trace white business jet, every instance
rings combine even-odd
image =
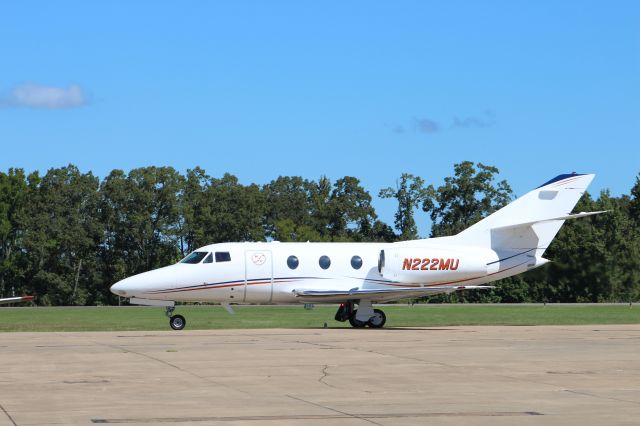
[[[371,304],[471,289],[488,289],[487,283],[531,270],[548,262],[542,255],[566,220],[588,216],[602,212],[570,213],[592,180],[594,174],[574,174],[559,175],[458,234],[453,236],[389,243],[304,243],[255,242],[211,244],[198,249],[176,264],[129,277],[113,285],[110,290],[116,295],[130,298],[130,304],[165,306],[172,329],[181,330],[187,323],[182,315],[173,315],[176,302],[219,302],[232,314],[231,304],[258,304],[323,303],[340,304],[335,317],[337,321],[349,321],[353,327],[381,328],[387,322],[384,312]]]

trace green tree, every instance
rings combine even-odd
[[[346,176],[335,181],[329,200],[329,232],[333,241],[343,240],[344,241],[361,241],[370,238],[377,215],[371,204],[371,197],[365,189],[360,185],[360,181],[354,177]]]
[[[101,299],[97,287],[101,281],[97,266],[97,252],[102,235],[102,228],[98,218],[98,204],[97,189],[100,181],[89,172],[83,174],[73,164],[62,168],[50,169],[42,179],[36,172],[28,176],[28,201],[23,248],[26,259],[25,281],[38,297],[37,303],[46,305],[77,304],[93,303]]]
[[[511,188],[505,180],[495,182],[496,176],[499,172],[497,168],[479,163],[477,165],[469,161],[465,161],[454,165],[454,176],[446,177],[444,184],[431,192],[431,196],[424,199],[422,206],[423,211],[428,212],[432,221],[432,228],[431,237],[453,236],[504,206],[511,200]],[[454,302],[498,302],[502,300],[517,301],[526,301],[528,297],[525,283],[519,277],[512,277],[496,283],[497,289],[478,291],[459,292],[441,296],[435,300]]]
[[[566,222],[544,256],[554,261],[542,270],[533,273],[544,277],[547,284],[544,298],[549,301],[568,302],[617,302],[637,299],[640,280],[640,266],[638,240],[638,234],[629,215],[630,207],[629,196],[611,197],[608,191],[603,191],[597,200],[593,200],[588,193],[584,195],[574,210],[579,211],[607,210],[607,213],[588,218]]]
[[[371,197],[355,177],[345,176],[332,184],[329,178],[323,176],[317,181],[311,181],[298,177],[281,177],[262,187],[266,200],[265,227],[268,237],[283,241],[365,241],[387,237],[385,228],[376,220],[377,216],[371,202]]]
[[[205,192],[209,186],[211,178],[203,169],[198,167],[189,170],[188,169],[181,193],[180,202],[181,215],[180,216],[180,230],[179,248],[182,257],[199,247],[206,244],[207,233],[201,223],[200,218],[205,215],[209,214],[210,203],[207,202]]]
[[[437,188],[432,197],[425,198],[423,205],[423,210],[430,213],[432,223],[431,237],[454,235],[458,233],[509,203],[511,199],[512,190],[505,180],[495,183],[495,177],[499,172],[497,168],[480,163],[476,165],[468,160],[454,165],[454,176],[445,178],[445,183]]]
[[[395,198],[398,203],[394,224],[396,228],[400,233],[399,240],[410,240],[418,238],[417,226],[414,217],[414,213],[419,204],[427,202],[433,195],[433,186],[425,186],[424,180],[420,177],[407,173],[403,173],[397,183],[395,188],[388,187],[380,190],[379,197],[384,198]]]
[[[261,188],[265,198],[265,211],[264,224],[267,238],[282,241],[319,241],[320,233],[316,231],[312,225],[312,216],[314,209],[311,198],[311,191],[315,184],[298,176],[289,177],[281,176]]]
[[[189,244],[191,249],[207,244],[234,241],[264,241],[264,236],[263,220],[265,207],[264,198],[259,186],[253,184],[246,186],[240,184],[235,176],[227,173],[221,178],[209,178],[201,170],[188,175],[187,182],[190,186],[185,193],[185,211],[192,212],[185,219],[186,228],[189,232]],[[202,189],[198,193],[197,185]]]
[[[635,226],[640,228],[640,174],[636,177],[636,181],[630,192],[631,194],[628,213],[631,219]]]
[[[177,261],[180,255],[178,245],[181,222],[179,197],[184,178],[171,167],[146,167],[131,170],[128,175],[120,170],[114,170],[103,181],[100,187],[100,218],[105,230],[102,245],[102,258],[106,283],[111,284],[127,276],[160,267]],[[108,294],[108,285],[104,292]]]
[[[217,242],[274,239],[285,241],[388,241],[417,238],[414,210],[419,204],[433,219],[432,237],[455,234],[503,206],[511,199],[511,190],[506,181],[496,181],[498,170],[494,167],[464,162],[454,166],[454,174],[435,190],[418,177],[404,173],[395,187],[381,190],[379,196],[398,200],[395,223],[399,236],[386,224],[378,220],[369,194],[355,177],[346,176],[333,182],[325,176],[315,180],[282,176],[262,187],[240,184],[235,176],[226,173],[222,178],[213,178],[197,167],[182,175],[169,167],[144,167],[126,173],[115,169],[101,182],[90,173],[81,173],[74,165],[50,170],[42,177],[36,172],[27,175],[19,168],[0,173],[0,296],[15,294],[35,294],[38,304],[98,304],[115,302],[108,287],[124,277],[169,264],[199,246]],[[605,190],[595,200],[587,193],[577,204],[575,211],[609,210],[607,214],[566,222],[544,256],[554,261],[542,268],[497,282],[497,288],[491,291],[465,292],[431,298],[430,302],[444,301],[459,302],[527,302],[624,301],[640,299],[640,174],[628,195],[613,197]]]
[[[319,236],[318,241],[331,241],[332,233],[331,226],[332,210],[330,201],[332,188],[331,180],[327,176],[322,176],[316,181],[307,181],[307,188],[311,210],[310,211],[310,222],[312,228]]]
[[[11,169],[6,173],[0,172],[0,297],[11,296],[24,291],[21,287],[23,275],[23,269],[20,264],[22,255],[23,239],[25,228],[27,197],[28,190],[23,169]]]

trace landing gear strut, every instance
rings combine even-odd
[[[354,313],[354,304],[352,301],[348,301],[348,302],[340,304],[335,316],[335,321],[343,322],[349,319]]]
[[[335,319],[337,321],[343,322],[348,320],[352,327],[357,328],[361,328],[367,326],[371,328],[382,328],[386,322],[386,316],[382,310],[378,309],[372,309],[371,302],[369,301],[359,301],[358,306],[364,312],[370,312],[359,318],[357,316],[358,309],[354,309],[354,301],[348,301],[348,302],[341,304],[336,312]]]
[[[182,330],[186,326],[186,322],[185,318],[181,315],[173,315],[175,308],[174,306],[167,306],[165,315],[169,318],[169,323],[171,328],[175,330]]]

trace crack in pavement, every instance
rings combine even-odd
[[[375,351],[376,350],[366,350],[354,347],[342,347],[328,344],[309,342],[301,340],[296,340],[295,343],[306,344],[319,347],[326,348],[357,351],[360,352],[371,353],[382,356],[394,357],[400,359],[416,361],[428,365],[438,365],[450,368],[458,368],[457,366],[440,362],[436,362],[407,356],[403,356]]]
[[[322,376],[318,379],[318,382],[323,384],[327,386],[332,388],[336,388],[336,387],[326,382],[325,380],[329,375],[329,373],[327,371],[329,367],[329,365],[324,364],[321,372]]]
[[[249,394],[248,392],[238,389],[228,385],[197,374],[192,372],[172,363],[150,355],[132,350],[121,346],[115,345],[106,345],[99,343],[101,345],[109,347],[113,349],[124,351],[126,353],[134,354],[160,363],[167,366],[171,367],[179,371],[187,374],[210,383],[220,386],[245,394]]]
[[[573,393],[578,395],[589,396],[594,398],[610,400],[620,402],[630,403],[636,405],[640,405],[640,402],[612,397],[600,396],[600,395],[577,391],[565,388],[556,384],[535,380],[511,376],[504,374],[499,374],[499,376],[505,378],[516,381],[525,382],[541,385],[553,387],[569,393]],[[340,347],[323,344],[314,343],[302,341],[297,341],[297,343],[306,343],[314,346],[329,347],[337,349],[352,350],[360,352],[372,353],[378,355],[419,362],[428,365],[437,365],[456,369],[460,367],[442,362],[429,361],[408,356],[385,353],[373,350],[367,350],[353,347],[347,348]],[[326,372],[327,365],[325,365],[323,369],[323,375],[318,381],[327,385],[336,388],[323,381],[327,375]]]
[[[556,384],[549,383],[542,381],[533,380],[529,379],[510,376],[511,375],[500,374],[499,376],[516,381],[532,383],[540,385],[550,386],[567,392],[585,396],[589,396],[595,398],[611,400],[613,401],[630,403],[636,405],[640,405],[640,402],[611,397],[602,396],[585,392],[576,391],[564,388]],[[371,350],[366,350],[355,348],[350,348],[353,350],[364,352],[377,354],[383,356],[388,356],[396,358],[417,361],[429,365],[438,365],[450,368],[459,368],[459,367],[441,362],[427,361],[407,356],[401,356],[393,354],[388,354]]]
[[[11,423],[15,426],[17,426],[17,424],[10,414],[7,411],[0,403],[0,409],[6,416]]]
[[[298,420],[322,420],[355,419],[367,421],[378,425],[370,419],[431,418],[436,417],[513,417],[536,416],[544,416],[544,413],[533,411],[488,411],[450,412],[427,412],[379,413],[345,414],[335,411],[331,414],[317,414],[259,415],[223,416],[164,417],[111,418],[92,418],[90,423],[99,424],[126,424],[133,423],[137,424],[144,423],[158,424],[163,423],[185,423],[206,422],[206,424],[224,422],[240,422],[244,425],[248,422],[257,421],[261,424],[268,422],[274,422]],[[295,424],[305,424],[299,422]]]
[[[292,343],[306,344],[309,345],[324,348],[339,349],[343,349],[343,348],[336,346],[335,346],[328,344],[321,343],[309,342],[300,340],[296,340]],[[284,340],[279,340],[280,342],[287,343],[291,343],[293,342],[288,341]]]
[[[587,396],[599,399],[611,400],[613,401],[630,403],[636,405],[640,405],[640,402],[611,397],[602,396],[582,391],[578,391],[569,389],[562,389],[566,392],[575,394],[580,395]]]
[[[578,395],[587,396],[595,398],[615,401],[620,402],[630,403],[636,405],[640,405],[640,402],[618,398],[612,397],[603,396],[582,391],[578,391],[566,388],[560,385],[552,383],[524,378],[501,374],[497,375],[497,376],[515,381],[522,382],[530,383],[552,387],[557,389],[568,393],[572,393]]]
[[[441,366],[456,369],[460,367],[453,365],[440,362],[411,357],[385,353],[372,350],[365,350],[357,348],[349,348],[349,349],[361,352],[371,353],[382,356],[386,356],[401,359],[415,361],[428,365],[437,365]]]
[[[297,397],[290,395],[285,395],[286,397],[302,402],[318,407],[328,410],[353,418],[362,420],[369,423],[374,424],[378,426],[383,426],[383,425],[372,420],[353,414],[345,412],[310,401]]]

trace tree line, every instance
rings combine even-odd
[[[234,241],[295,241],[390,242],[418,238],[416,220],[432,219],[431,237],[453,235],[510,202],[515,197],[508,183],[498,179],[498,168],[466,161],[454,166],[453,174],[439,186],[429,185],[419,176],[402,173],[395,185],[380,190],[376,196],[393,199],[398,203],[393,226],[380,221],[371,203],[372,197],[356,177],[347,176],[333,181],[324,176],[314,181],[297,176],[281,176],[264,185],[242,185],[232,174],[214,178],[198,167],[182,174],[170,167],[142,167],[130,171],[114,170],[101,180],[90,172],[83,173],[74,165],[50,169],[44,175],[13,168],[0,173],[0,297],[24,294],[35,295],[38,305],[97,305],[118,303],[109,290],[110,285],[128,276],[176,262],[195,248],[212,243]],[[431,302],[589,302],[638,300],[640,296],[640,179],[636,178],[628,196],[613,197],[605,190],[596,198],[587,193],[578,204],[576,211],[609,210],[608,214],[567,222],[544,256],[555,261],[536,270],[498,282],[495,290],[459,293],[427,299]]]

